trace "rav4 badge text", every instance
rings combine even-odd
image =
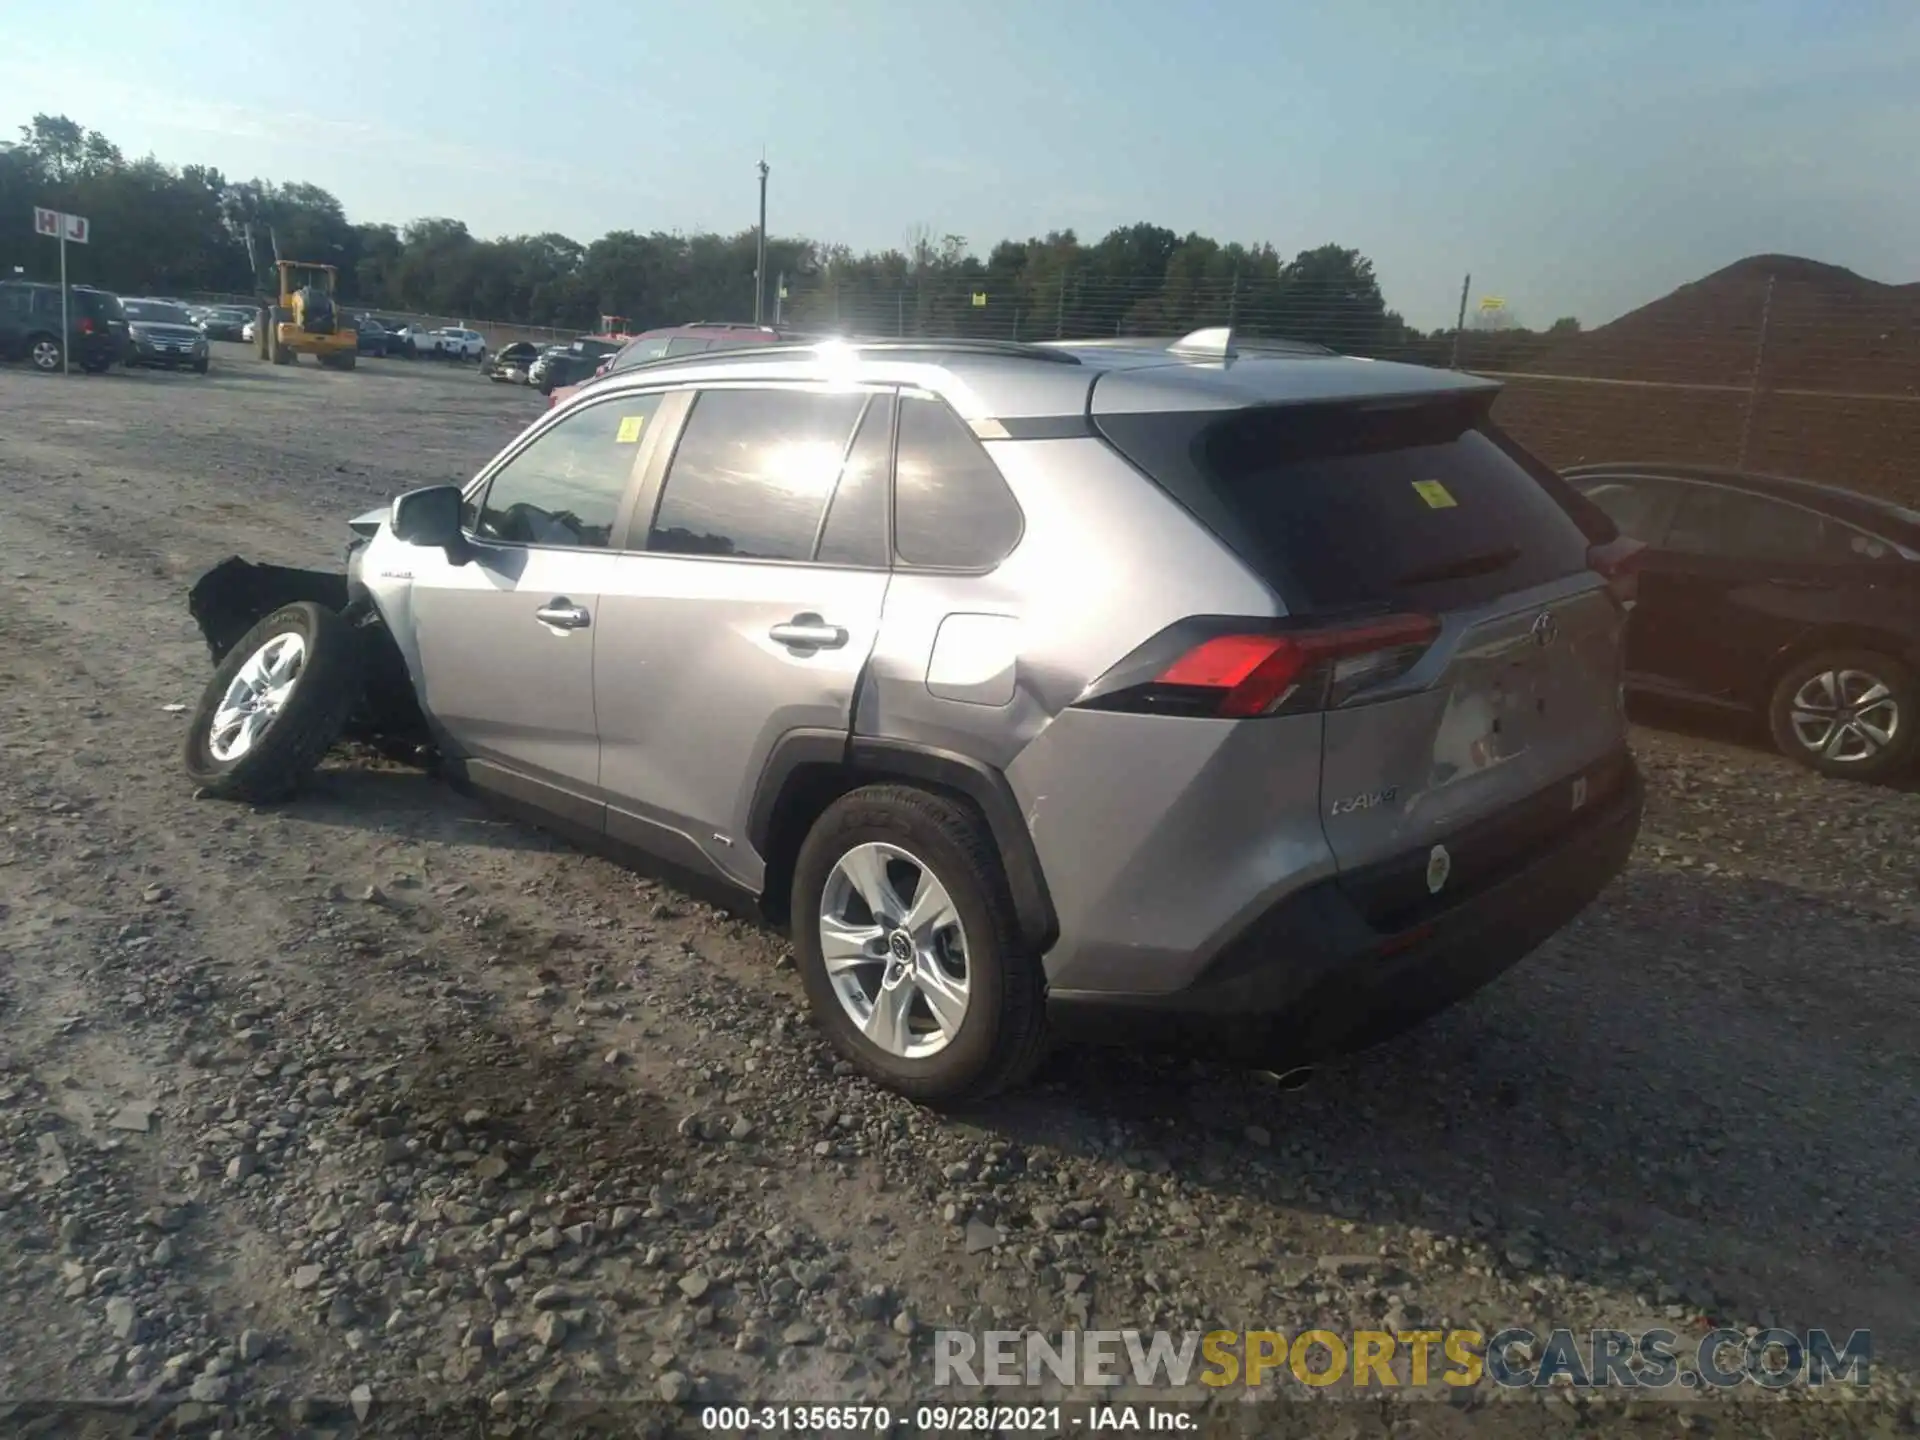
[[[1379,791],[1367,792],[1336,800],[1331,808],[1331,815],[1338,816],[1370,809],[1393,802],[1397,795],[1397,787],[1388,787]]]

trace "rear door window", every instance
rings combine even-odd
[[[676,448],[650,530],[647,548],[656,553],[809,562],[867,396],[863,394],[774,389],[714,389],[699,393]]]
[[[1877,542],[1851,527],[1795,505],[1716,486],[1688,486],[1667,534],[1665,549],[1714,558],[1804,564],[1842,564],[1862,558],[1883,558],[1886,547],[1881,543],[1882,557],[1871,553]]]
[[[1528,471],[1540,462],[1517,458],[1515,443],[1484,423],[1483,404],[1449,399],[1400,407],[1320,406],[1263,407],[1228,414],[1103,416],[1100,428],[1119,449],[1178,498],[1284,596],[1293,611],[1335,611],[1397,606],[1425,609],[1459,609],[1584,571],[1589,540],[1565,503]]]
[[[818,563],[884,569],[888,563],[887,537],[889,481],[892,458],[894,397],[891,392],[872,396],[823,522],[815,557]]]

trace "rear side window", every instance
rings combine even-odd
[[[656,553],[810,562],[823,518],[867,398],[861,394],[790,390],[716,389],[702,392],[695,402],[671,462],[646,547]]]
[[[668,342],[664,338],[632,342],[617,355],[613,368],[619,371],[666,355]]]
[[[979,571],[997,564],[1016,546],[1023,531],[1025,517],[985,449],[955,413],[941,401],[907,394],[900,399],[895,486],[895,549],[900,560],[912,566]]]
[[[1621,533],[1644,544],[1657,544],[1674,499],[1673,486],[1654,481],[1621,479],[1600,481],[1585,488],[1584,495],[1612,519]]]
[[[1482,405],[1449,400],[1406,407],[1306,406],[1251,409],[1230,414],[1106,416],[1100,425],[1117,448],[1178,498],[1284,596],[1293,611],[1325,611],[1397,606],[1425,609],[1458,609],[1583,571],[1589,542],[1567,505],[1528,471],[1541,465],[1483,423]]]
[[[711,342],[705,338],[681,337],[669,341],[665,348],[664,354],[669,357],[690,353],[703,352],[710,347]]]
[[[77,313],[96,319],[113,320],[125,318],[125,311],[118,296],[106,292],[74,290],[72,304]],[[177,312],[174,307],[167,307],[169,311]]]

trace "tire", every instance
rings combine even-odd
[[[58,373],[62,368],[63,356],[59,340],[51,334],[42,333],[29,336],[24,352],[33,369],[44,374]]]
[[[210,369],[210,361],[202,360],[194,364],[193,368],[195,373],[199,375],[204,376],[208,374]]]
[[[1920,741],[1920,685],[1912,668],[1894,657],[1868,650],[1834,650],[1808,655],[1792,665],[1779,677],[1769,700],[1767,716],[1774,743],[1788,757],[1825,775],[1877,783],[1911,767]],[[1837,699],[1840,735],[1833,736],[1834,722],[1825,718]],[[1871,724],[1872,731],[1845,724],[1848,717]]]
[[[875,1082],[917,1101],[941,1106],[976,1102],[1023,1082],[1046,1054],[1045,984],[1040,960],[1022,948],[1004,869],[987,827],[971,807],[914,787],[881,783],[855,790],[831,804],[813,825],[796,859],[791,911],[796,959],[816,1022],[842,1056]],[[868,1037],[829,973],[823,952],[822,907],[850,891],[842,858],[877,844],[931,876],[946,890],[964,945],[965,1010],[934,1052],[910,1055],[913,1043],[888,1047]],[[900,966],[882,957],[901,952],[880,950],[851,974],[861,989],[875,992]],[[923,894],[924,878],[914,877],[911,897],[892,884],[892,897],[902,907]],[[935,962],[931,950],[909,944],[916,973]],[[908,1002],[926,1026],[934,1015],[921,986],[919,999]],[[872,917],[875,907],[851,900],[855,916]],[[950,952],[953,927],[936,942]],[[872,925],[874,945],[891,938]],[[881,868],[906,877],[905,863]],[[926,1044],[934,1037],[923,1033],[907,1038]],[[888,984],[888,995],[905,987]],[[886,853],[866,849],[869,858]]]
[[[182,754],[185,770],[203,791],[216,797],[262,804],[294,793],[336,740],[359,697],[362,671],[360,640],[352,626],[337,612],[309,601],[284,607],[263,619],[238,641],[215,671],[192,718]],[[223,757],[214,753],[214,725],[243,671],[274,642],[297,636],[302,653],[299,667],[287,682],[279,708],[239,753]]]

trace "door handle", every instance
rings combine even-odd
[[[1830,584],[1816,580],[1799,578],[1771,577],[1765,583],[1774,588],[1807,591],[1826,591],[1834,588]]]
[[[585,608],[574,604],[564,597],[558,597],[535,611],[535,618],[543,624],[560,629],[578,629],[587,627],[590,623],[590,612]]]
[[[788,647],[813,650],[839,648],[847,643],[849,636],[846,629],[825,623],[817,614],[807,613],[795,616],[792,620],[772,626],[768,634],[774,641]]]

